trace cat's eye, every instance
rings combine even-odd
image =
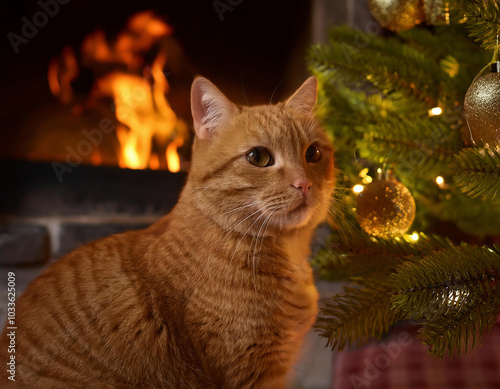
[[[251,150],[246,156],[247,160],[253,165],[259,167],[266,167],[270,166],[274,164],[274,160],[272,156],[268,150],[262,147],[256,147]]]
[[[321,158],[321,152],[318,146],[314,145],[308,146],[310,147],[306,150],[305,157],[307,162],[318,162]]]

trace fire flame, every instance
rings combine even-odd
[[[155,170],[159,169],[160,165],[159,159],[157,154],[156,153],[152,153],[150,157],[149,164],[150,162],[149,168],[153,170]]]
[[[178,154],[176,150],[184,144],[184,140],[182,137],[178,137],[167,146],[166,153],[166,157],[169,171],[174,172],[178,172],[180,169],[180,160]]]
[[[50,90],[64,103],[68,103],[74,98],[71,83],[78,75],[80,66],[92,69],[108,68],[115,69],[103,75],[96,77],[87,106],[94,106],[104,97],[112,98],[114,113],[118,122],[116,136],[120,147],[117,155],[119,167],[135,169],[157,169],[166,167],[171,171],[180,171],[181,165],[177,150],[184,142],[187,132],[187,125],[177,117],[166,98],[169,85],[163,70],[166,64],[167,54],[159,42],[164,37],[172,33],[172,29],[150,11],[144,11],[131,17],[123,31],[110,44],[103,30],[97,29],[85,38],[80,49],[81,53],[81,65],[77,61],[74,52],[71,48],[64,48],[60,57],[52,60],[49,65],[48,78]],[[145,54],[156,44],[159,52],[150,66],[145,63]],[[92,158],[92,164],[101,161],[100,154]]]
[[[108,83],[108,85],[103,85],[103,89],[110,87],[114,101],[116,117],[121,124],[118,128],[117,134],[121,149],[119,157],[120,161],[120,166],[135,169],[143,169],[149,167],[153,138],[158,143],[167,146],[169,137],[173,135],[178,127],[178,120],[165,97],[163,90],[167,86],[166,82],[156,83],[151,87],[147,80],[139,76],[119,74],[115,73],[101,81],[101,85]]]

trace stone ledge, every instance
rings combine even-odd
[[[32,218],[22,217],[14,217],[6,215],[0,215],[0,265],[11,265],[32,264],[59,258],[78,247],[90,241],[100,239],[113,234],[121,233],[126,231],[146,228],[164,216],[162,215],[137,216],[119,215],[100,216],[90,215],[50,217],[36,217]],[[44,246],[42,247],[35,233],[44,236]],[[43,261],[37,260],[36,249],[43,253]],[[3,251],[3,239],[7,243],[5,261]],[[30,246],[28,255],[23,253],[27,250],[26,245]],[[17,257],[13,257],[13,252],[18,252]],[[21,261],[19,258],[27,258]],[[17,226],[14,230],[12,226]]]
[[[147,228],[147,227],[153,223],[127,223],[129,224],[115,223],[85,224],[78,223],[64,223],[60,225],[59,244],[58,250],[54,253],[56,258],[58,258],[79,247],[86,243],[100,239],[115,234],[121,233],[127,231]]]
[[[46,227],[42,225],[14,223],[2,223],[0,226],[0,266],[19,265],[30,265],[48,262],[50,258],[50,252],[49,233]]]
[[[81,165],[77,167],[60,182],[50,163],[0,159],[0,175],[4,189],[0,193],[0,214],[22,217],[31,217],[81,215],[107,215],[111,214],[132,215],[146,215],[165,214],[175,205],[186,178],[186,173],[171,173],[167,171],[122,169],[116,167]]]

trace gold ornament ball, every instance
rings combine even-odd
[[[410,29],[425,20],[425,13],[422,0],[368,0],[370,11],[372,15],[382,27],[395,31],[402,31]]]
[[[402,184],[394,180],[382,180],[378,181],[374,181],[365,187],[358,197],[356,210],[358,222],[366,233],[379,237],[390,237],[399,235],[405,233],[411,226],[414,220],[416,207],[413,197],[407,188]]]
[[[469,88],[465,97],[464,106],[464,112],[472,139],[477,146],[483,146],[487,144],[492,147],[495,146],[500,146],[500,73],[491,72],[476,78]]]

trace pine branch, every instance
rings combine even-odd
[[[500,149],[468,148],[461,151],[456,157],[454,168],[455,172],[454,181],[459,187],[462,192],[473,198],[479,197],[484,200],[500,202]]]
[[[444,238],[434,235],[419,234],[417,239],[408,235],[390,239],[375,238],[357,230],[351,229],[347,232],[338,232],[330,236],[324,249],[315,256],[313,264],[323,278],[334,280],[348,280],[362,286],[369,286],[378,285],[381,279],[385,278],[404,262],[417,260],[426,254],[445,248],[451,247],[451,242]]]
[[[439,98],[441,100],[445,99],[449,96],[454,101],[462,102],[471,81],[481,69],[490,59],[491,54],[479,49],[468,37],[467,31],[460,25],[454,25],[450,26],[433,26],[434,33],[426,29],[416,28],[404,31],[398,33],[403,39],[423,53],[427,59],[439,65],[449,77],[430,78],[433,81],[439,80],[441,92]],[[456,73],[449,74],[446,64],[450,60],[454,62],[456,67]]]
[[[360,181],[360,171],[365,167],[373,170],[385,163],[396,169],[401,182],[409,188],[417,202],[417,217],[453,222],[464,231],[479,236],[487,236],[500,232],[500,208],[492,202],[498,199],[500,163],[500,150],[488,153],[481,149],[469,149],[459,152],[463,145],[458,129],[461,123],[461,106],[470,82],[489,58],[466,38],[461,26],[436,26],[431,29],[412,29],[387,38],[370,36],[347,27],[333,28],[329,45],[312,47],[309,57],[310,67],[320,81],[320,114],[335,146],[336,164],[343,170],[339,181],[344,189],[336,200],[336,206],[355,224],[353,215],[354,197],[350,188]],[[500,256],[498,250],[465,245],[453,246],[449,241],[421,234],[417,242],[403,239],[375,239],[353,228],[345,229],[341,228],[314,260],[321,275],[333,279],[343,278],[355,284],[355,288],[346,288],[343,295],[334,297],[322,311],[317,326],[333,348],[341,349],[350,344],[366,342],[369,338],[382,336],[398,319],[411,318],[424,321],[419,334],[433,355],[442,357],[446,351],[451,354],[473,345],[491,326],[500,310]],[[475,0],[467,13],[472,34],[483,37],[487,47],[496,39],[500,18],[497,0]],[[428,110],[438,104],[443,109],[443,116],[429,117]],[[437,174],[446,177],[446,187],[438,187],[434,181]],[[462,13],[469,0],[451,0]],[[419,227],[426,225],[422,218]]]
[[[386,96],[396,90],[407,98],[423,102],[432,107],[436,105],[439,92],[438,84],[428,81],[432,79],[441,79],[445,74],[437,62],[431,61],[418,49],[405,44],[397,39],[387,39],[376,36],[369,36],[358,30],[353,30],[346,27],[335,27],[330,32],[330,44],[326,46],[313,46],[310,55],[310,66],[316,69],[330,70],[330,75],[342,80],[365,84],[370,83]]]
[[[408,319],[418,320],[448,310],[450,301],[457,295],[469,295],[472,288],[480,287],[481,291],[487,290],[491,281],[500,277],[500,255],[492,249],[463,244],[459,246],[454,246],[426,255],[419,261],[408,261],[401,265],[391,277],[398,294],[393,299],[394,307],[402,311]]]
[[[500,234],[500,208],[499,203],[493,203],[472,198],[461,192],[451,184],[449,190],[443,190],[443,194],[439,197],[426,199],[422,196],[419,196],[419,204],[430,214],[442,221],[455,223],[465,233],[479,237],[492,236]]]
[[[358,126],[357,129],[364,132],[363,137],[357,143],[361,156],[370,160],[388,163],[395,168],[397,174],[415,177],[422,177],[432,180],[438,175],[447,174],[448,165],[453,159],[453,154],[461,148],[462,143],[458,133],[449,131],[449,125],[439,120],[433,120],[418,118],[409,119],[397,117],[395,118],[387,118],[378,124],[365,127]]]
[[[433,179],[438,175],[446,175],[449,163],[453,160],[453,156],[463,145],[457,128],[460,122],[460,105],[471,80],[485,62],[460,28],[448,27],[442,30],[443,38],[426,30],[414,29],[401,33],[399,37],[388,39],[366,35],[359,31],[343,27],[331,29],[329,46],[314,46],[309,52],[309,65],[320,81],[320,114],[324,119],[328,131],[332,133],[337,153],[344,151],[352,154],[356,149],[360,149],[359,156],[371,162],[396,165],[397,173],[413,178]],[[451,77],[439,61],[455,58],[459,58],[457,74]],[[428,118],[428,110],[439,103],[446,113],[438,117]]]
[[[336,296],[334,301],[328,304],[321,311],[317,322],[315,326],[320,331],[322,336],[328,339],[327,345],[338,350],[343,350],[346,345],[361,344],[365,343],[370,339],[375,337],[380,338],[383,334],[387,333],[388,329],[402,317],[395,311],[390,309],[390,295],[391,289],[380,282],[379,286],[375,288],[367,288],[361,289],[344,287],[344,294],[340,296]]]
[[[462,244],[424,256],[420,261],[404,262],[391,277],[395,291],[392,301],[394,309],[401,313],[406,319],[423,320],[423,325],[419,335],[429,347],[429,353],[442,358],[446,350],[451,355],[455,349],[459,354],[463,348],[466,352],[470,341],[474,347],[477,337],[482,337],[485,331],[493,325],[500,310],[500,255],[497,248],[493,249]]]
[[[371,84],[382,94],[388,96],[395,92],[408,99],[424,104],[428,109],[449,100],[461,102],[473,78],[489,58],[466,38],[466,32],[459,26],[437,27],[438,35],[426,29],[412,29],[401,33],[397,36],[389,39],[366,34],[361,31],[342,26],[330,30],[330,43],[325,46],[313,46],[309,53],[309,66],[315,72],[323,73],[330,82],[334,80],[342,84],[357,87]],[[440,62],[455,57],[458,73],[450,75]]]
[[[496,295],[494,299],[479,295],[463,296],[456,296],[468,300],[466,306],[460,309],[452,307],[443,315],[433,320],[427,320],[419,331],[419,338],[423,339],[423,344],[427,346],[430,354],[436,357],[443,358],[446,352],[451,357],[455,351],[458,356],[462,353],[467,353],[469,349],[475,347],[496,322],[500,309],[498,290],[495,290]],[[456,305],[461,306],[458,300]]]
[[[321,312],[317,327],[328,340],[328,345],[341,351],[346,345],[363,344],[371,338],[382,336],[396,322],[403,319],[423,320],[423,325],[419,332],[420,336],[432,355],[442,358],[446,351],[451,355],[455,349],[458,354],[462,351],[467,352],[469,344],[474,347],[476,343],[493,324],[500,310],[500,255],[497,248],[491,249],[467,245],[451,246],[449,242],[432,238],[419,240],[413,244],[396,240],[374,240],[366,247],[364,241],[358,242],[359,252],[363,254],[398,252],[402,255],[392,257],[394,263],[401,263],[394,274],[387,277],[392,270],[388,267],[384,275],[379,271],[377,283],[369,283],[363,288],[345,288],[345,294],[333,298]],[[341,267],[346,265],[345,257],[339,255]],[[357,278],[363,278],[367,274],[362,274]]]
[[[467,27],[469,28],[471,37],[475,37],[477,42],[482,42],[481,45],[489,50],[493,50],[497,49],[499,44],[498,39],[498,35],[500,31],[500,3],[496,0],[471,0],[466,12],[467,22]]]

